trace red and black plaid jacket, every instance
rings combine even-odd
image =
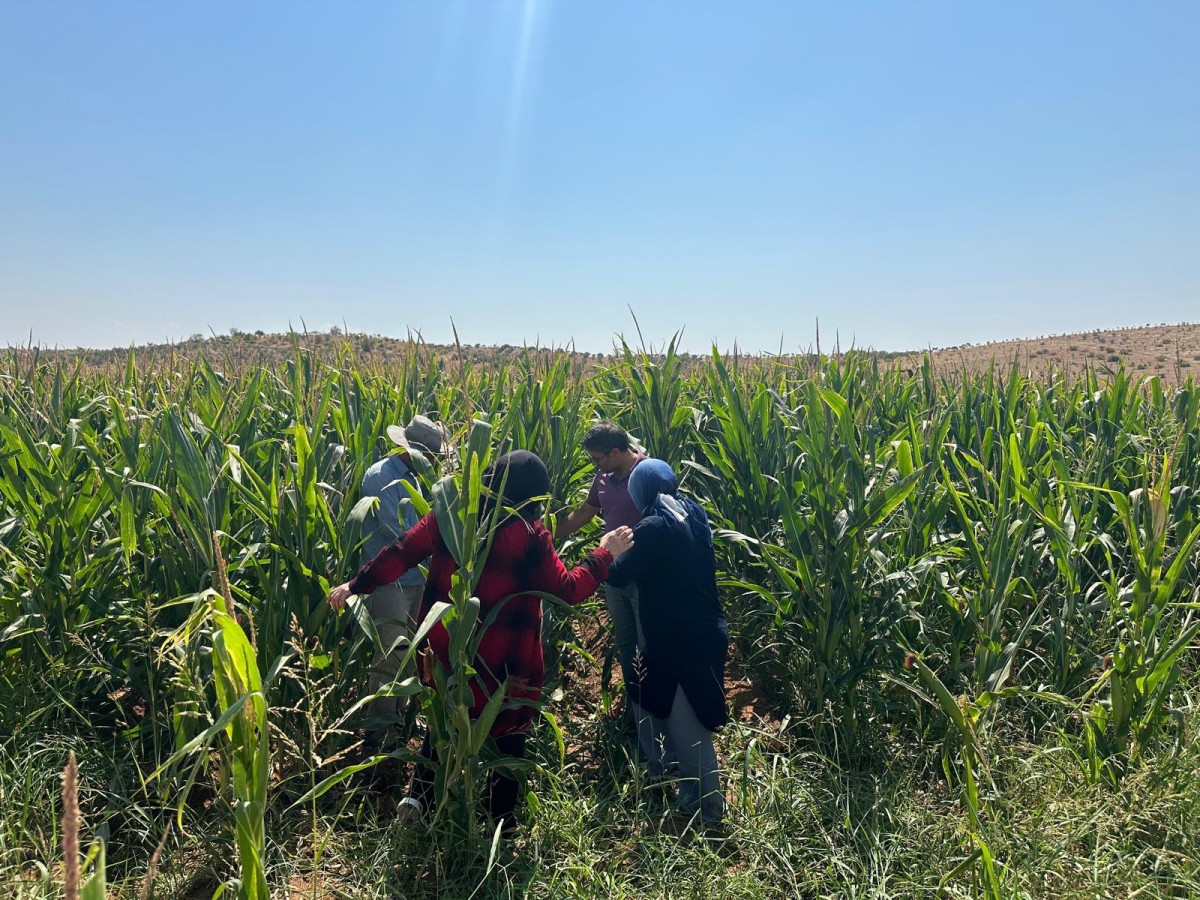
[[[472,681],[474,704],[469,715],[477,718],[500,682],[510,679],[506,697],[539,700],[545,675],[541,636],[541,598],[525,592],[540,591],[575,605],[591,595],[606,578],[614,557],[602,547],[590,553],[584,564],[568,571],[557,556],[550,535],[541,521],[529,522],[514,516],[498,528],[475,592],[480,601],[480,623],[486,621],[500,601],[506,599],[481,639],[474,666],[478,674]],[[368,594],[381,585],[391,583],[409,569],[430,557],[427,581],[417,622],[421,623],[435,602],[449,599],[452,576],[458,566],[441,537],[434,513],[429,513],[398,542],[382,549],[349,584],[354,594]],[[492,737],[527,730],[535,710],[524,705],[502,710],[491,730]],[[440,622],[429,634],[428,643],[443,666],[448,668],[449,634]]]

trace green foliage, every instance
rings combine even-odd
[[[73,746],[104,779],[81,795],[85,822],[114,829],[105,844],[108,872],[142,876],[170,818],[183,825],[165,847],[203,884],[233,884],[262,893],[278,871],[270,824],[304,815],[305,852],[314,862],[342,840],[344,822],[363,816],[356,778],[411,751],[364,755],[354,731],[375,636],[366,616],[332,616],[323,597],[357,568],[362,473],[389,449],[383,428],[421,411],[448,424],[458,453],[426,491],[460,564],[452,599],[421,626],[444,620],[454,639],[454,664],[423,708],[446,764],[438,785],[438,848],[480,833],[474,794],[488,765],[484,723],[466,720],[465,678],[482,625],[470,592],[491,533],[479,514],[480,474],[494,453],[524,445],[544,456],[552,478],[551,510],[577,503],[591,475],[578,441],[595,416],[615,419],[675,468],[716,524],[719,576],[741,667],[778,721],[789,715],[819,758],[839,767],[869,766],[905,741],[935,751],[961,808],[962,839],[929,856],[946,888],[1002,893],[1021,880],[1013,854],[1024,851],[989,824],[1005,810],[1005,741],[1055,742],[1092,787],[1119,795],[1188,741],[1187,710],[1194,698],[1200,485],[1200,391],[1114,371],[1033,381],[1020,371],[939,374],[929,359],[911,374],[867,355],[757,359],[714,353],[709,360],[626,345],[610,364],[587,370],[577,358],[529,349],[486,363],[412,343],[385,368],[341,348],[319,357],[299,334],[280,360],[259,367],[214,354],[92,367],[12,350],[0,365],[0,736],[0,783],[4,804],[0,866],[21,873],[61,858],[48,785]],[[555,616],[546,659],[588,667],[570,620]],[[582,815],[545,771],[533,771],[539,814]],[[573,712],[544,736],[566,756],[598,726]],[[802,767],[803,756],[757,758],[745,745],[725,748],[748,766]],[[390,693],[420,695],[410,655]],[[228,592],[221,584],[214,532],[228,557]],[[910,651],[924,668],[903,668]]]
[[[265,868],[265,818],[270,770],[268,707],[254,649],[239,624],[229,612],[229,598],[211,590],[196,597],[194,611],[186,623],[169,638],[168,647],[184,648],[180,685],[194,690],[198,696],[186,706],[203,714],[210,688],[217,702],[203,721],[210,723],[199,734],[186,740],[192,729],[181,722],[177,732],[182,743],[155,775],[185,763],[191,766],[178,808],[181,824],[185,797],[215,747],[220,763],[220,781],[229,794],[240,872],[236,883],[239,900],[266,900],[269,896]]]

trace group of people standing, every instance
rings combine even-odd
[[[551,480],[540,458],[525,449],[498,458],[483,478],[489,502],[503,509],[476,591],[485,628],[474,661],[472,720],[502,683],[508,698],[539,701],[545,676],[541,632],[541,592],[576,605],[605,584],[605,599],[640,748],[651,778],[678,785],[677,814],[690,821],[720,823],[725,810],[712,734],[727,722],[723,680],[729,634],[717,593],[711,530],[704,509],[681,493],[670,465],[642,454],[620,427],[603,421],[588,430],[582,445],[597,471],[587,498],[560,520],[552,536],[540,518]],[[392,426],[387,433],[399,449],[367,470],[362,493],[379,499],[364,521],[363,566],[354,578],[329,592],[330,605],[341,610],[353,594],[363,596],[381,638],[367,688],[374,694],[395,680],[406,639],[437,601],[448,600],[456,562],[441,537],[434,513],[418,520],[403,482],[415,485],[413,452],[438,459],[448,448],[442,427],[418,415],[406,427]],[[489,731],[496,754],[521,758],[535,709],[530,702],[504,707]],[[421,751],[430,765],[416,768],[399,812],[409,821],[421,821],[431,808],[435,754],[427,734]],[[506,831],[514,829],[518,782],[497,767],[486,792],[489,815]],[[600,514],[606,531],[581,565],[567,569],[554,547]],[[426,635],[432,664],[449,668],[449,634],[439,623]],[[373,700],[368,713],[376,723],[396,718],[396,700],[385,696]]]

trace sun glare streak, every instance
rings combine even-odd
[[[510,170],[516,159],[522,121],[529,89],[531,62],[539,25],[539,0],[522,0],[520,31],[513,65],[505,117],[504,138],[504,153],[505,171]]]
[[[520,159],[523,128],[532,96],[536,88],[537,55],[545,28],[546,0],[520,0],[516,47],[511,58],[504,112],[500,156],[489,220],[487,244],[489,263],[495,262],[502,252],[511,196]]]

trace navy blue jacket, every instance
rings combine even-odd
[[[619,588],[635,582],[638,589],[639,616],[646,643],[643,665],[637,667],[637,684],[629,686],[632,699],[652,714],[664,719],[671,711],[677,685],[681,687],[701,723],[714,732],[728,721],[724,690],[724,674],[728,649],[728,629],[717,592],[712,541],[700,539],[687,528],[669,528],[661,517],[651,514],[634,527],[634,546],[611,566],[608,581]]]

